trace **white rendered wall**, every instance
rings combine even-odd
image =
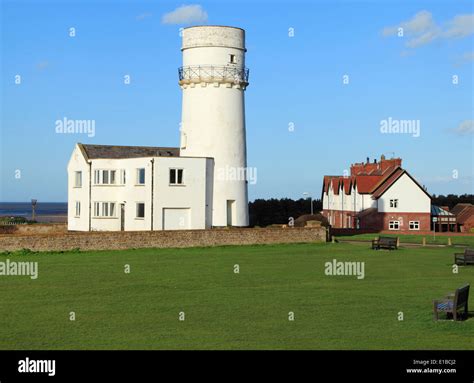
[[[202,158],[166,157],[158,157],[155,163],[155,182],[154,205],[154,230],[162,230],[164,221],[163,216],[164,209],[189,209],[189,225],[180,229],[205,229],[211,226],[210,216],[207,210],[211,208],[212,201],[208,190],[212,188],[212,178],[206,178],[208,168],[212,166],[212,159]],[[169,168],[183,169],[183,185],[169,185]]]
[[[92,173],[91,202],[91,231],[121,231],[121,215],[120,204],[124,204],[125,211],[124,226],[124,231],[153,230],[162,230],[163,224],[162,212],[164,208],[184,208],[189,209],[189,225],[182,229],[202,229],[211,227],[212,191],[212,174],[213,160],[206,158],[152,157],[132,159],[96,159],[91,162]],[[68,168],[68,230],[89,231],[89,166],[77,146],[71,158]],[[94,185],[94,170],[116,170],[116,185]],[[115,213],[113,217],[94,217],[94,202],[115,202]],[[179,168],[184,170],[184,186],[169,185],[169,168]],[[140,186],[137,182],[137,171],[140,167],[145,169],[145,184]],[[74,187],[75,171],[83,171],[81,188]],[[145,203],[145,218],[137,217],[137,203]],[[81,217],[74,217],[76,200],[81,202]],[[120,185],[120,172],[125,169],[126,183]],[[152,160],[154,169],[153,186],[153,205],[151,204],[152,198]],[[152,224],[152,209],[154,219]]]
[[[151,162],[152,158],[138,158],[136,159],[96,159],[92,161],[92,185],[91,194],[92,208],[91,231],[118,231],[121,229],[120,224],[120,204],[124,202],[125,208],[125,231],[151,230]],[[94,171],[102,169],[117,170],[117,184],[113,185],[94,185]],[[94,207],[94,202],[115,202],[116,206],[115,217],[94,217],[93,211]],[[136,205],[139,201],[145,203],[145,218],[136,218]],[[137,182],[137,169],[145,168],[145,184],[140,186]],[[119,170],[124,168],[126,175],[126,182],[124,186],[118,183],[120,175]]]
[[[247,183],[245,179],[236,180],[217,176],[223,169],[231,168],[237,171],[246,168],[246,146],[244,92],[246,84],[204,79],[200,82],[180,83],[183,92],[181,136],[181,156],[202,157],[214,157],[214,175],[212,211],[212,226],[227,226],[227,200],[235,200],[235,214],[232,226],[249,226]],[[226,66],[243,69],[245,65],[244,31],[238,28],[207,26],[185,28],[183,32],[183,67],[212,65],[218,67]],[[235,55],[236,63],[231,65],[228,58],[231,54]]]
[[[89,230],[89,207],[88,203],[89,183],[89,164],[85,159],[77,145],[76,144],[67,167],[68,175],[68,230],[75,231],[85,231]],[[75,186],[75,171],[82,171],[82,185],[80,188]],[[79,218],[75,216],[75,209],[76,201],[81,202],[81,210]]]
[[[431,200],[426,194],[407,174],[403,174],[377,201],[378,212],[387,212],[391,213],[400,212],[405,212],[430,213],[431,205]],[[398,199],[398,207],[396,208],[390,207],[390,199]]]

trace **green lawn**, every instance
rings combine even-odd
[[[381,234],[382,236],[393,237],[399,237],[401,243],[413,243],[422,244],[422,238],[425,237],[427,244],[448,245],[448,237],[443,235],[444,236],[435,235],[434,237],[433,234],[427,235],[398,234]],[[340,240],[361,241],[370,241],[379,236],[379,234],[364,234],[346,235],[336,236],[336,238]],[[465,246],[474,247],[474,236],[456,236],[454,232],[450,237],[453,245],[460,245]]]
[[[461,267],[458,274],[452,274],[452,248],[409,248],[391,252],[369,250],[367,244],[339,244],[300,244],[180,249],[155,249],[74,253],[2,254],[0,261],[39,261],[39,277],[35,280],[22,276],[0,276],[0,349],[474,349],[474,317],[462,322],[432,321],[432,299],[442,297],[464,283],[474,281],[474,267]],[[365,261],[365,279],[358,280],[355,276],[326,276],[324,263],[335,259],[339,261]],[[131,274],[124,273],[124,264],[131,265]],[[70,311],[75,311],[76,321],[69,321]],[[179,312],[185,312],[185,321],[178,321]],[[398,312],[404,312],[404,321],[397,321]],[[240,274],[234,274],[234,264],[240,265]],[[288,321],[289,311],[294,312],[295,321]],[[471,293],[470,307],[474,307],[474,300]]]

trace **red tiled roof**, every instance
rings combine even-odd
[[[355,181],[357,188],[358,193],[362,194],[366,194],[370,193],[373,189],[384,177],[380,175],[358,175],[360,176],[355,176]]]
[[[474,205],[470,204],[457,204],[451,211],[451,213],[455,214],[457,218],[457,222],[461,224],[463,224],[470,218],[474,215]]]
[[[389,160],[384,160],[378,163],[367,163],[353,164],[351,167],[351,177],[337,176],[324,176],[323,185],[323,193],[328,193],[330,183],[335,193],[338,196],[341,185],[346,195],[351,194],[352,188],[355,185],[359,194],[373,194],[371,198],[376,199],[383,195],[403,174],[407,174],[415,183],[421,189],[431,198],[427,191],[407,172],[401,168],[401,159],[393,159]]]
[[[375,199],[379,198],[383,193],[395,183],[395,181],[399,179],[405,172],[406,171],[400,168],[395,169],[392,173],[391,173],[386,176],[380,183],[373,188],[375,192],[371,198]]]
[[[331,183],[332,181],[332,188],[335,195],[338,195],[339,193],[339,177],[334,177],[336,178],[332,178]]]
[[[457,203],[450,211],[450,212],[456,215],[460,214],[464,209],[468,208],[473,205],[469,203]]]
[[[351,194],[351,190],[352,182],[353,177],[343,177],[342,182],[343,182],[344,190],[344,191],[346,195],[350,195]]]

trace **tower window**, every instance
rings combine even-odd
[[[237,63],[236,62],[236,56],[234,54],[230,54],[229,57],[229,62],[233,64]]]

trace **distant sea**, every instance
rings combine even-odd
[[[39,221],[46,221],[42,217],[48,216],[49,217],[53,217],[53,216],[58,218],[63,217],[65,220],[67,215],[67,203],[59,202],[60,203],[42,202],[38,201],[36,207],[36,216]],[[0,202],[0,216],[15,216],[24,217],[31,220],[32,211],[32,207],[30,202]],[[62,221],[63,219],[54,219],[54,221],[58,220]]]

